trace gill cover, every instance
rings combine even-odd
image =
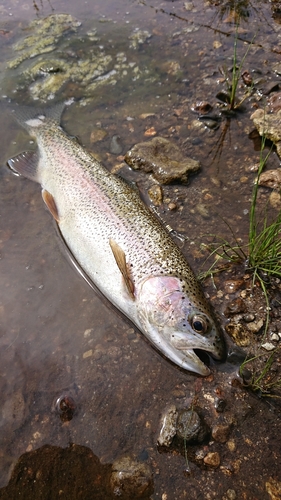
[[[183,286],[178,278],[166,276],[157,276],[146,279],[142,284],[138,297],[138,308],[139,320],[146,335],[155,346],[168,358],[183,368],[205,376],[209,374],[211,370],[198,358],[193,349],[199,349],[207,352],[217,359],[223,359],[225,355],[224,342],[219,328],[216,324],[207,307],[203,311],[201,299],[199,308],[195,300],[191,301],[186,292],[182,291]]]

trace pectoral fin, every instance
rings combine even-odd
[[[112,239],[110,239],[109,242],[112,251],[118,267],[123,277],[128,291],[130,295],[133,299],[135,298],[134,293],[134,284],[129,274],[126,261],[126,257],[124,252],[118,244]]]
[[[34,181],[39,182],[38,177],[38,170],[39,156],[37,151],[26,151],[8,160],[7,163],[11,170],[15,173],[23,176],[29,179]]]
[[[43,201],[44,201],[48,209],[53,216],[55,220],[59,223],[59,216],[57,206],[54,198],[47,190],[43,189],[42,192]]]

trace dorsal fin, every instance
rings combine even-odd
[[[120,246],[112,239],[110,237],[109,242],[109,243],[115,259],[118,267],[123,277],[128,291],[130,295],[133,299],[135,298],[134,293],[134,284],[129,274],[126,261],[126,257],[124,252]]]
[[[46,205],[50,212],[53,216],[55,220],[59,223],[59,216],[57,206],[55,202],[55,200],[51,193],[50,194],[47,190],[43,189],[42,192],[42,197]]]

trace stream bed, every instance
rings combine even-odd
[[[264,276],[268,305],[260,281],[255,282],[247,264],[249,222],[255,181],[260,160],[261,137],[251,115],[261,109],[278,118],[281,78],[281,4],[277,2],[233,2],[227,1],[111,0],[78,2],[61,0],[1,1],[0,46],[1,133],[0,166],[0,363],[0,499],[23,498],[113,499],[276,500],[281,498],[280,450],[281,446],[280,392],[281,368],[281,279]],[[228,242],[246,252],[239,262],[217,260],[221,272],[211,273],[201,284],[225,331],[230,355],[225,363],[210,363],[211,374],[204,378],[180,369],[159,354],[136,328],[80,277],[67,258],[54,223],[44,205],[38,184],[12,174],[5,162],[20,152],[34,148],[34,141],[12,116],[11,104],[46,107],[73,98],[75,103],[65,109],[61,125],[112,172],[137,185],[141,195],[167,227],[198,276],[215,262],[209,251],[218,242],[232,255]],[[183,157],[195,160],[200,168],[176,177],[153,173],[150,168],[132,168],[123,158],[134,146],[160,136],[178,147]],[[258,189],[257,208],[260,219],[266,206],[271,221],[280,213],[280,178],[272,173],[279,173],[279,134],[274,130],[265,144],[264,155],[270,152],[266,165],[267,178]],[[190,441],[178,431],[185,415],[187,429],[198,415],[200,430]],[[238,81],[233,110],[229,99],[234,57]],[[171,439],[162,441],[164,419],[171,419]],[[239,370],[244,357],[257,359]]]

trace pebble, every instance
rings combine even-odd
[[[247,332],[246,332],[241,324],[237,323],[228,323],[225,328],[227,332],[238,346],[243,347],[247,347],[250,343],[250,339]]]
[[[227,424],[223,425],[215,425],[212,429],[212,436],[214,440],[220,443],[226,443],[228,439],[231,430],[231,426]]]
[[[263,344],[262,343],[261,347],[268,351],[271,351],[275,349],[276,347],[273,343],[269,342],[267,342]]]
[[[90,137],[90,141],[93,145],[93,143],[101,141],[106,137],[107,133],[105,130],[98,128],[100,129],[94,129],[91,133]]]
[[[261,320],[251,322],[247,324],[247,329],[252,333],[256,334],[260,331],[263,326],[264,322],[263,319],[259,319]]]
[[[120,137],[119,135],[113,135],[113,136],[111,139],[109,149],[111,154],[118,155],[122,153],[123,148]]]
[[[85,359],[92,356],[93,351],[92,350],[92,349],[89,350],[83,353],[83,359]]]
[[[201,443],[205,438],[208,432],[206,425],[202,422],[198,414],[194,410],[190,409],[184,409],[179,412],[177,423],[177,436],[186,442],[192,442],[190,441]]]
[[[207,465],[215,468],[219,467],[220,463],[220,456],[218,452],[209,452],[204,458],[203,462]]]
[[[110,479],[110,484],[111,490],[114,496],[129,500],[133,499],[148,498],[153,492],[153,479],[151,470],[147,463],[140,462],[135,460],[129,456],[125,456],[114,461],[112,465],[112,471]]]
[[[153,184],[148,190],[148,194],[152,202],[155,206],[160,206],[163,202],[163,192],[161,186],[157,184]]]
[[[238,280],[227,280],[225,281],[224,286],[226,293],[234,293],[243,285],[244,281],[241,279],[236,279]]]
[[[172,405],[166,409],[162,415],[161,420],[161,429],[159,434],[158,441],[157,441],[160,446],[164,446],[169,447],[173,439],[176,434],[177,424],[178,413],[177,409],[175,405]]]
[[[189,173],[195,173],[200,167],[200,163],[197,161],[191,158],[183,156],[182,152],[179,147],[163,137],[155,137],[149,141],[137,144],[130,150],[126,153],[125,158],[126,163],[131,167],[136,170],[140,169],[148,173],[152,172],[157,181],[163,184],[168,184],[175,181],[187,182]]]
[[[270,500],[280,500],[281,496],[281,482],[273,479],[274,478],[270,478],[265,484],[265,488],[267,492],[270,497]]]
[[[228,318],[228,316],[245,312],[247,308],[246,305],[246,303],[239,297],[230,302],[227,306],[225,312],[225,314]]]

